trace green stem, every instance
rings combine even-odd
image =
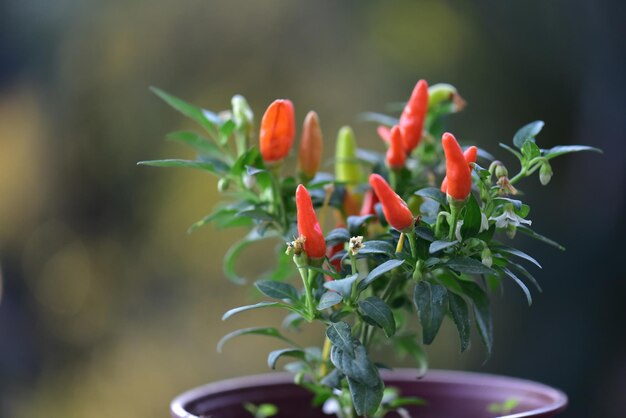
[[[305,267],[298,267],[299,272],[302,280],[305,291],[305,303],[307,311],[308,316],[307,321],[311,323],[315,316],[313,305],[313,300],[311,288],[310,283],[310,279],[312,270]]]
[[[418,259],[415,232],[415,230],[410,232],[406,234],[408,236],[410,245],[411,255],[413,259]]]
[[[509,181],[510,184],[513,184],[520,180],[526,176],[527,172],[525,168],[524,167],[521,171],[512,178]]]
[[[459,210],[457,209],[452,205],[451,206],[451,214],[450,214],[452,219],[450,223],[449,221],[450,226],[449,235],[449,241],[453,241],[455,237],[456,227],[456,226],[458,222],[459,214]]]

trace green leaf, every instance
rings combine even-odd
[[[222,320],[226,320],[234,315],[244,311],[256,309],[260,308],[275,307],[284,307],[288,306],[277,302],[260,302],[252,305],[243,306],[235,308],[229,310],[223,315]]]
[[[549,238],[537,233],[529,228],[522,226],[517,226],[517,230],[535,239],[545,243],[554,247],[562,251],[565,251],[565,247]]]
[[[452,241],[443,240],[439,240],[431,243],[429,247],[429,254],[433,254],[447,248],[451,247],[455,245],[459,242],[458,240]]]
[[[430,228],[423,226],[419,226],[415,228],[415,232],[418,237],[423,239],[429,242],[431,242],[435,241],[435,237],[433,232]]]
[[[367,384],[372,384],[379,376],[378,370],[374,364],[369,359],[367,355],[367,351],[364,346],[355,341],[354,346],[354,356],[351,356],[340,348],[334,345],[331,348],[331,352],[330,357],[331,361],[336,368],[348,377],[360,382]]]
[[[190,234],[196,230],[196,229],[200,228],[221,217],[226,217],[230,218],[239,211],[239,210],[227,207],[218,209],[214,212],[206,216],[202,219],[198,221],[193,224],[188,228],[187,233]]]
[[[480,230],[481,224],[481,210],[479,205],[474,195],[470,193],[469,198],[465,206],[465,210],[463,219],[463,223],[461,227],[461,234],[463,238],[467,238],[472,237],[478,234]]]
[[[234,331],[224,336],[218,343],[217,348],[218,352],[221,352],[223,347],[226,342],[236,337],[247,335],[262,335],[271,337],[279,339],[290,344],[294,343],[282,335],[276,328],[272,327],[255,327],[249,328],[241,329]]]
[[[277,361],[281,357],[290,357],[299,359],[304,360],[305,358],[305,352],[300,349],[289,348],[287,349],[281,349],[273,351],[269,353],[267,361],[268,361],[268,365],[271,369],[275,369]]]
[[[155,87],[149,89],[172,107],[198,123],[209,132],[214,135],[217,133],[218,129],[215,122],[208,119],[204,111],[197,107],[190,104]]]
[[[543,121],[538,120],[530,123],[524,126],[518,130],[515,134],[513,139],[513,143],[517,148],[521,149],[527,141],[534,141],[535,138],[542,129],[544,125]]]
[[[220,138],[220,142],[223,146],[227,143],[230,136],[234,131],[236,129],[236,125],[234,121],[230,119],[226,121],[225,121],[220,128],[219,132]]]
[[[244,249],[254,242],[265,239],[272,238],[277,236],[274,231],[269,231],[262,236],[257,230],[252,230],[247,236],[230,247],[224,258],[223,266],[225,275],[232,281],[238,284],[242,284],[246,282],[245,278],[241,277],[236,273],[235,266],[236,260]]]
[[[219,159],[220,159],[224,156],[218,147],[208,139],[194,132],[184,131],[178,131],[167,134],[166,138],[171,141],[179,142],[187,145],[197,151],[199,154],[210,155]]]
[[[589,146],[577,145],[571,145],[567,146],[556,146],[552,148],[546,150],[542,150],[543,156],[548,160],[564,154],[585,151],[590,151],[597,152],[602,154],[603,152],[601,149]]]
[[[363,244],[363,248],[359,249],[358,255],[377,254],[382,254],[393,255],[395,251],[394,246],[389,243],[385,241],[375,240],[365,241]]]
[[[328,292],[325,292],[321,297],[317,307],[318,310],[321,310],[329,308],[341,302],[342,301],[342,297],[339,293],[332,291]]]
[[[389,403],[389,407],[393,409],[397,409],[401,407],[408,406],[418,406],[425,405],[428,403],[423,399],[415,397],[400,397],[395,399]]]
[[[537,266],[538,268],[542,268],[538,261],[531,256],[527,254],[520,250],[513,248],[499,245],[491,247],[491,251],[498,253],[503,253],[517,256],[530,262]]]
[[[390,127],[399,123],[399,119],[384,114],[373,112],[362,112],[358,117],[359,121],[373,122],[384,125]]]
[[[334,246],[340,243],[344,243],[349,241],[351,237],[347,229],[345,228],[335,228],[328,233],[325,238],[326,242],[328,246]]]
[[[384,387],[382,380],[378,379],[373,386],[368,385],[357,381],[349,377],[347,377],[350,392],[352,396],[353,404],[358,416],[371,416],[377,412],[383,397]]]
[[[524,160],[525,161],[527,162],[541,155],[541,151],[539,147],[532,141],[526,141],[522,147],[521,149]]]
[[[396,325],[392,311],[384,301],[378,297],[372,296],[358,302],[359,309],[366,319],[371,323],[382,328],[387,336],[390,337],[396,332]]]
[[[358,291],[360,292],[367,288],[371,283],[379,277],[388,272],[398,267],[404,263],[404,260],[392,259],[379,265],[370,272],[367,277],[358,284]]]
[[[369,220],[374,218],[374,215],[365,215],[361,216],[348,216],[347,221],[348,231],[351,236],[356,236],[360,235],[360,231],[363,225]]]
[[[438,284],[432,284],[425,281],[421,281],[415,286],[413,300],[419,314],[420,323],[422,328],[423,343],[428,345],[432,343],[441,325],[446,310],[447,302],[447,291],[445,287]]]
[[[447,205],[447,198],[445,194],[438,188],[433,187],[424,188],[419,190],[414,193],[415,195],[427,198],[434,200],[444,207]]]
[[[518,271],[526,277],[536,288],[539,292],[543,292],[542,288],[541,287],[537,281],[528,270],[521,265],[516,263],[510,262],[509,260],[509,265],[512,266]]]
[[[224,172],[229,168],[224,163],[217,160],[209,161],[192,160],[172,159],[165,159],[161,160],[153,160],[137,162],[137,165],[172,168],[188,168],[197,169],[209,172],[216,175]]]
[[[491,314],[489,306],[490,303],[487,295],[475,282],[461,281],[460,282],[465,294],[471,299],[475,318],[481,339],[487,350],[488,358],[491,354],[493,342],[493,327]]]
[[[342,295],[344,299],[348,300],[351,296],[354,283],[358,278],[358,274],[354,274],[342,279],[327,281],[324,283],[324,287],[330,290],[337,292]]]
[[[299,297],[298,292],[295,287],[287,283],[275,281],[267,280],[259,280],[255,282],[255,286],[260,292],[269,297],[277,299],[286,299],[290,300],[294,302],[299,302]]]
[[[329,339],[333,345],[339,348],[350,355],[350,356],[354,357],[354,351],[353,347],[351,331],[350,327],[347,323],[343,322],[338,322],[334,323],[330,323],[326,330],[326,334]]]
[[[496,274],[496,271],[482,264],[482,262],[472,258],[466,257],[460,257],[451,259],[445,263],[446,266],[460,273],[473,274]]]
[[[470,339],[470,324],[468,307],[463,297],[452,292],[448,292],[449,312],[458,330],[461,347],[461,352],[463,352],[469,347]]]
[[[528,305],[531,306],[532,304],[532,296],[528,288],[512,271],[507,268],[502,268],[502,271],[509,277],[515,281],[522,290],[524,293],[527,299]]]

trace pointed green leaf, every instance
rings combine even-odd
[[[476,283],[465,281],[460,281],[460,283],[463,288],[465,294],[471,299],[475,318],[481,339],[487,350],[488,358],[491,354],[493,342],[493,327],[491,314],[489,306],[490,304],[488,296]]]
[[[439,240],[431,243],[429,247],[429,254],[433,254],[447,248],[451,247],[455,245],[459,242],[458,240],[452,241],[443,240]]]
[[[290,357],[299,359],[304,360],[305,356],[305,352],[300,349],[289,348],[287,349],[281,349],[273,351],[269,353],[267,361],[268,361],[268,365],[271,369],[275,369],[277,362],[280,357]]]
[[[259,302],[259,303],[252,305],[243,306],[235,308],[229,310],[223,315],[222,320],[226,320],[234,315],[244,311],[256,309],[260,308],[275,307],[285,307],[286,305],[276,302]]]
[[[234,331],[224,336],[218,343],[217,348],[218,352],[221,352],[225,343],[230,340],[237,337],[245,335],[262,335],[271,337],[279,339],[290,344],[294,343],[282,335],[276,328],[272,327],[255,327],[249,328],[241,329]]]
[[[404,263],[404,260],[392,259],[379,265],[370,272],[367,277],[358,284],[358,292],[362,291],[368,287],[371,283],[379,277],[388,272],[398,267]]]
[[[299,298],[297,290],[291,285],[287,283],[269,280],[259,280],[255,282],[255,286],[260,292],[269,297],[277,299],[286,299],[290,300],[294,302],[298,302]]]
[[[474,195],[470,193],[469,198],[466,203],[464,211],[463,223],[461,227],[461,234],[463,238],[468,238],[477,235],[480,229],[481,225],[481,210],[479,205]]]
[[[515,134],[513,139],[513,143],[517,148],[521,149],[527,141],[533,141],[536,136],[542,129],[544,125],[543,121],[538,120],[530,123],[524,126],[518,130]]]
[[[332,291],[323,293],[317,306],[317,310],[321,310],[329,308],[339,303],[343,300],[341,295],[339,293]]]
[[[439,189],[434,187],[424,188],[419,190],[414,193],[415,195],[431,199],[439,203],[443,207],[447,206],[447,198],[445,194]]]
[[[328,246],[332,246],[336,245],[340,243],[344,243],[349,241],[351,237],[347,229],[345,228],[335,228],[328,233],[325,238],[326,242]]]
[[[458,330],[461,347],[461,352],[463,352],[469,347],[470,339],[470,324],[468,306],[464,299],[460,296],[452,292],[448,292],[449,312]]]
[[[601,149],[589,146],[577,145],[570,145],[568,146],[556,146],[552,148],[546,150],[542,150],[544,155],[546,159],[551,159],[564,154],[578,152],[587,151],[591,151],[603,154],[603,152]]]
[[[394,246],[389,243],[385,241],[375,240],[365,241],[363,244],[363,248],[360,249],[357,255],[376,254],[382,254],[393,255],[395,251]]]
[[[522,159],[522,154],[511,147],[505,144],[501,143],[499,143],[500,146],[513,154],[521,161]]]
[[[447,291],[445,287],[438,284],[432,284],[425,281],[421,281],[415,286],[413,300],[419,314],[420,323],[422,328],[423,343],[428,345],[432,343],[440,328],[447,306]]]
[[[197,133],[188,131],[178,131],[167,134],[166,138],[171,141],[179,142],[187,145],[197,151],[199,154],[210,155],[219,159],[220,159],[224,156],[218,147],[208,139]]]
[[[502,253],[514,255],[530,262],[537,266],[539,269],[543,267],[531,256],[527,254],[520,250],[514,248],[501,245],[491,247],[491,251],[498,253]]]
[[[172,168],[189,168],[203,170],[215,174],[223,173],[229,168],[224,163],[217,160],[209,161],[192,160],[172,159],[165,159],[161,160],[157,160],[141,161],[137,163],[137,165]]]
[[[150,89],[163,100],[169,104],[172,107],[198,123],[209,132],[214,135],[217,133],[218,129],[214,121],[209,120],[203,110],[161,90],[155,87],[151,87]]]
[[[522,290],[524,293],[527,299],[528,305],[531,306],[532,304],[532,296],[528,288],[512,271],[507,268],[502,268],[502,271],[509,277],[515,281]]]
[[[482,262],[472,258],[466,257],[459,257],[450,260],[445,263],[446,266],[460,273],[473,274],[496,274],[496,271],[482,264]]]
[[[399,123],[399,119],[384,114],[373,112],[362,112],[358,117],[359,121],[373,122],[384,125],[390,127]]]
[[[534,231],[529,228],[522,226],[517,226],[517,230],[535,239],[545,243],[554,247],[562,251],[565,251],[565,247],[555,241],[540,234]]]
[[[345,300],[349,299],[352,294],[353,285],[358,278],[358,274],[354,274],[345,278],[325,282],[324,287],[330,290],[337,292],[342,295]]]
[[[326,330],[326,334],[329,339],[333,345],[339,348],[353,357],[354,353],[351,331],[350,327],[347,323],[343,322],[337,322],[335,323],[330,323]]]
[[[347,377],[350,392],[352,396],[353,404],[358,416],[371,416],[376,413],[382,400],[384,389],[384,385],[380,378],[371,386],[357,381],[349,377]]]
[[[392,312],[389,306],[380,298],[372,296],[358,302],[359,310],[368,322],[383,329],[387,337],[391,337],[396,332],[396,323]]]

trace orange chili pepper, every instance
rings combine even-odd
[[[301,184],[297,187],[296,194],[297,222],[298,230],[298,234],[305,237],[304,249],[309,258],[318,259],[323,258],[326,253],[326,243],[320,226],[309,194],[306,188]]]
[[[477,148],[474,146],[472,146],[467,149],[466,149],[464,153],[464,157],[469,167],[469,164],[476,162],[477,154]],[[447,176],[444,176],[443,180],[441,184],[441,190],[443,193],[447,193]]]
[[[376,195],[372,190],[368,190],[365,194],[362,206],[360,212],[360,216],[372,215],[376,216],[377,214],[375,209],[375,205],[380,202],[379,201]]]
[[[360,204],[358,197],[351,193],[350,190],[346,188],[344,197],[343,202],[343,211],[346,216],[354,216],[358,214],[360,210],[359,206]]]
[[[381,125],[377,127],[377,132],[379,136],[384,142],[388,144],[390,139],[391,129],[386,126],[382,125]]]
[[[444,133],[442,139],[442,143],[446,159],[447,195],[457,200],[461,201],[465,200],[470,193],[472,184],[471,172],[462,150],[454,136],[449,133]]]
[[[388,223],[394,228],[402,232],[410,232],[413,228],[414,222],[414,218],[412,213],[402,198],[396,194],[383,177],[377,174],[371,174],[369,178],[369,183],[376,194],[382,205],[384,215]]]
[[[323,148],[323,139],[318,116],[316,112],[310,111],[306,116],[304,121],[299,152],[299,169],[306,179],[313,179],[319,168],[321,160]]]
[[[406,158],[406,153],[404,149],[402,133],[399,126],[397,125],[391,129],[389,141],[389,147],[387,151],[386,158],[386,163],[389,168],[397,170],[402,168],[405,166]]]
[[[428,83],[424,80],[419,80],[414,89],[411,96],[404,109],[400,117],[399,125],[402,132],[405,150],[407,154],[411,152],[418,146],[423,134],[423,128],[426,115],[428,108],[428,100],[429,96],[428,89]]]
[[[260,149],[264,161],[268,163],[275,163],[284,159],[288,154],[292,147],[295,134],[295,122],[293,105],[291,101],[279,99],[270,104],[264,114],[261,122],[260,135]]]

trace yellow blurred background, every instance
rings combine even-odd
[[[545,189],[534,178],[526,186],[535,228],[568,246],[566,254],[522,239],[522,246],[537,255],[545,268],[536,274],[545,289],[531,309],[512,285],[495,302],[495,354],[487,364],[478,340],[468,354],[459,354],[455,331],[447,323],[437,342],[427,350],[433,367],[486,371],[536,379],[564,388],[572,398],[572,408],[563,417],[622,417],[626,378],[623,321],[624,269],[617,263],[623,253],[626,131],[623,3],[604,1],[409,1],[166,0],[0,1],[0,417],[167,417],[168,402],[177,394],[196,385],[223,378],[267,371],[265,357],[277,345],[260,337],[245,337],[229,344],[221,355],[214,348],[221,335],[242,326],[279,325],[282,316],[269,312],[243,314],[223,323],[219,317],[229,308],[255,300],[251,287],[231,284],[222,275],[221,258],[243,231],[219,231],[211,226],[187,236],[186,228],[211,211],[217,199],[216,179],[203,173],[134,166],[139,160],[190,156],[185,148],[163,141],[165,135],[188,124],[147,90],[152,84],[198,105],[215,111],[227,108],[235,93],[246,95],[258,119],[270,101],[281,96],[293,100],[299,124],[309,109],[319,113],[329,156],[334,136],[342,124],[352,124],[361,145],[382,149],[372,125],[356,120],[361,111],[384,111],[387,103],[406,99],[418,78],[455,84],[470,106],[450,120],[449,129],[464,141],[476,143],[507,161],[497,142],[509,142],[517,127],[539,118],[547,122],[539,141],[545,147],[561,144],[587,144],[605,149],[605,155],[580,154],[556,160],[554,181]],[[240,270],[250,276],[271,266],[271,251],[259,246],[250,250]],[[307,344],[319,344],[319,328],[295,337]]]

